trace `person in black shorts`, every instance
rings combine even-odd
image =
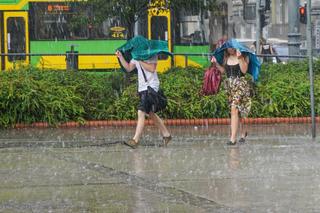
[[[126,61],[120,51],[116,51],[116,56],[118,57],[121,64],[127,72],[130,72],[136,68],[138,71],[138,90],[140,101],[138,107],[138,120],[134,137],[128,141],[124,143],[132,148],[137,148],[141,136],[144,128],[145,123],[145,119],[147,115],[153,120],[155,124],[160,130],[162,134],[163,138],[163,146],[166,146],[170,142],[172,138],[170,133],[164,124],[163,120],[155,113],[152,110],[152,105],[148,101],[147,96],[147,88],[148,86],[152,87],[155,91],[158,91],[160,84],[156,69],[157,67],[157,55],[149,59],[144,61],[140,61],[132,59],[129,63]],[[146,82],[143,74],[143,70],[144,71],[147,82]]]

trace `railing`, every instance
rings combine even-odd
[[[179,54],[174,54],[174,56],[181,56],[185,57],[184,62],[185,60],[185,66],[188,66],[189,57],[192,56],[198,56],[207,57],[209,62],[209,57],[213,56],[212,55],[211,53],[201,53],[203,54],[195,53],[177,53]],[[285,58],[297,58],[304,59],[308,57],[307,55],[280,55],[262,54],[256,54],[257,57],[269,57],[274,58],[272,57]]]
[[[69,70],[78,70],[78,57],[81,56],[115,56],[115,54],[105,53],[82,53],[74,52],[70,51],[72,52],[60,53],[8,53],[1,53],[0,56],[8,56],[15,57],[24,56],[28,57],[39,56],[64,56],[66,57],[65,62],[66,60],[66,69]],[[201,57],[206,58],[209,63],[210,59],[209,58],[213,55],[210,53],[175,53],[177,54],[173,54],[172,62],[171,66],[175,66],[175,62],[174,57],[179,56],[183,57],[184,59],[184,67],[189,66],[189,61],[190,57]],[[291,58],[304,59],[308,57],[305,55],[281,55],[261,54],[257,54],[258,57],[269,57],[274,58],[272,57],[283,58]]]

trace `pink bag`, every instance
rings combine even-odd
[[[221,74],[217,67],[214,65],[210,66],[205,72],[204,77],[203,84],[201,92],[202,95],[213,95],[218,94],[221,81]]]

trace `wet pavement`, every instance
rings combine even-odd
[[[312,141],[310,135],[310,125],[299,124],[295,125],[265,125],[251,126],[246,144],[226,147],[225,143],[228,139],[229,126],[170,127],[174,140],[167,148],[156,146],[162,141],[158,130],[148,126],[138,149],[133,150],[123,145],[122,141],[129,139],[134,134],[134,128],[25,129],[17,130],[1,130],[0,135],[0,212],[201,212],[320,212],[320,140]]]

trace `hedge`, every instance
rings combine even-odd
[[[137,88],[137,76],[133,74],[125,74],[119,71],[102,73],[90,72],[77,72],[46,70],[42,70],[32,67],[23,67],[17,70],[0,73],[0,127],[9,127],[18,123],[47,122],[53,126],[59,123],[69,121],[78,121],[104,119],[136,119],[137,114],[136,107],[138,103]],[[259,82],[254,85],[256,93],[253,99],[251,117],[288,117],[310,116],[309,76],[307,63],[303,61],[286,64],[269,64],[262,67]],[[171,119],[176,118],[224,118],[229,117],[229,109],[226,95],[222,86],[218,95],[212,96],[203,96],[199,94],[202,84],[204,68],[188,67],[186,68],[172,68],[164,74],[159,74],[161,86],[169,100],[167,109],[160,113],[162,117]],[[320,112],[320,62],[315,61],[315,92],[316,114]]]

